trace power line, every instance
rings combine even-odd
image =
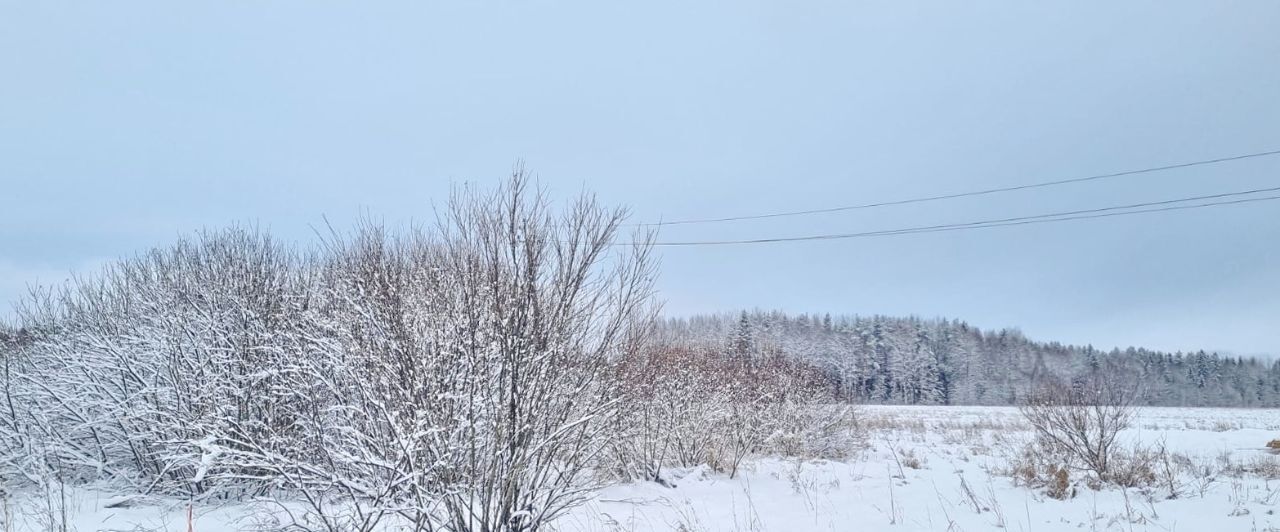
[[[1157,212],[1183,210],[1228,205],[1242,204],[1280,199],[1280,195],[1263,197],[1214,202],[1192,205],[1176,206],[1099,214],[1043,219],[1038,219],[980,225],[970,224],[960,224],[927,228],[914,228],[856,233],[785,238],[719,241],[663,242],[655,242],[654,246],[690,246],[713,245],[754,244],[800,241],[843,239],[865,237],[893,236],[902,235],[953,231],[1068,221]]]
[[[1109,217],[1158,212],[1196,209],[1208,207],[1242,204],[1275,200],[1280,199],[1280,195],[1255,198],[1250,198],[1190,205],[1175,206],[1091,215],[1074,216],[1050,219],[1022,221],[1016,222],[985,225],[973,227],[957,227],[928,231],[905,232],[901,234],[908,234],[984,228],[1034,224]]]
[[[634,225],[651,227],[750,220],[827,213],[918,203],[984,195],[1101,180],[1119,177],[1158,172],[1275,155],[1280,154],[1280,149],[1202,160],[1074,178],[956,193],[827,208],[714,218],[701,218],[649,223],[639,223]]]
[[[695,246],[751,244],[842,239],[953,231],[1017,225],[1024,225],[1108,217],[1157,212],[1193,209],[1217,206],[1242,204],[1280,199],[1280,195],[1217,201],[1188,205],[1174,205],[1191,201],[1218,200],[1225,198],[1280,191],[1280,187],[1267,188],[1158,201],[1063,212],[969,222],[852,233],[811,235],[807,236],[733,240],[656,242],[654,246]]]

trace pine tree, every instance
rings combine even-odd
[[[735,361],[738,365],[743,367],[750,366],[754,357],[756,346],[752,331],[751,323],[746,311],[743,311],[736,327],[730,339],[729,346],[729,354],[731,359]]]

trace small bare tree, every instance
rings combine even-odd
[[[302,446],[294,433],[278,428],[274,434],[291,445],[281,449],[256,448],[261,436],[235,442],[246,450],[237,458],[303,496],[311,506],[309,520],[328,530],[372,530],[393,515],[410,530],[462,532],[530,532],[539,529],[590,493],[593,468],[619,412],[610,363],[646,323],[654,271],[647,241],[614,245],[625,211],[604,208],[584,196],[559,215],[521,170],[504,187],[489,195],[465,189],[454,196],[435,228],[394,234],[368,223],[351,236],[334,235],[325,250],[316,310],[308,319],[316,347],[287,374],[299,378],[287,403],[307,407],[290,426],[306,427]]]
[[[532,187],[521,169],[494,195],[464,193],[454,198],[440,225],[441,262],[429,314],[433,349],[449,372],[435,377],[441,400],[432,424],[450,429],[436,433],[438,461],[449,464],[447,473],[434,477],[452,531],[536,531],[586,495],[588,469],[600,453],[599,436],[611,427],[610,419],[616,412],[609,359],[626,348],[629,328],[645,321],[654,273],[648,239],[613,247],[626,211],[603,208],[588,196],[573,202],[562,215],[555,215],[544,195]]]
[[[1027,402],[1020,407],[1020,412],[1050,449],[1063,453],[1068,459],[1077,461],[1102,480],[1108,480],[1112,467],[1112,458],[1116,455],[1119,432],[1129,426],[1134,414],[1133,389],[1113,379],[1099,377],[1071,386],[1056,384],[1046,386],[1031,394]]]

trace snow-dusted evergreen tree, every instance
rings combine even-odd
[[[752,324],[744,310],[741,315],[728,342],[728,354],[738,364],[745,367],[751,365],[756,357],[757,349],[755,336],[752,330]]]

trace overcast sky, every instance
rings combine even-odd
[[[567,197],[585,188],[633,209],[637,222],[829,207],[1074,177],[1280,148],[1280,2],[1216,2],[666,2],[39,2],[2,0],[0,4],[0,298],[5,308],[31,284],[53,282],[199,229],[251,221],[302,243],[323,214],[343,225],[367,211],[392,221],[426,220],[454,182],[496,183],[522,158],[554,194]],[[1056,224],[873,239],[662,250],[661,293],[672,315],[753,307],[793,311],[958,317],[985,328],[1020,327],[1030,338],[1099,345],[1280,353],[1280,201]],[[666,228],[662,239],[743,238],[863,231],[1004,217],[1280,186],[1280,156],[1075,185],[910,206],[734,223]]]

